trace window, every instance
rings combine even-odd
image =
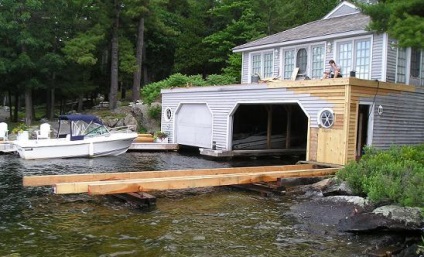
[[[321,78],[324,71],[324,46],[313,46],[312,49],[312,70],[311,77],[314,78]]]
[[[346,72],[348,72],[352,70],[352,43],[350,42],[345,42],[347,43],[343,43],[339,44],[339,49],[338,56],[339,54],[338,62],[335,62],[339,65],[341,74],[346,74]]]
[[[294,50],[286,50],[288,51],[284,51],[284,79],[290,79],[294,68]]]
[[[411,64],[410,71],[411,77],[413,77],[418,78],[420,73],[421,56],[421,52],[420,51],[416,49],[412,49],[411,52]]]
[[[268,78],[273,76],[273,53],[268,53],[264,54],[264,70],[263,74],[264,78]]]
[[[407,57],[406,50],[407,49],[399,48],[398,51],[397,63],[396,82],[401,83],[406,83],[406,70],[407,60],[406,55]]]
[[[273,52],[267,52],[265,53],[258,53],[252,54],[251,58],[252,62],[252,75],[258,74],[261,78],[273,77]]]
[[[345,75],[349,74],[350,71],[356,71],[356,77],[363,79],[370,79],[370,66],[371,44],[371,40],[367,38],[368,39],[360,39],[351,41],[347,41],[338,43],[338,61],[336,61],[341,69],[341,73]]]
[[[259,74],[257,75],[261,75],[260,71],[261,69],[261,55],[259,54],[254,54],[256,55],[252,55],[252,75]]]
[[[299,72],[300,74],[304,74],[306,73],[307,65],[307,52],[305,48],[302,48],[298,50],[297,55],[297,61],[296,63],[299,68]]]
[[[332,109],[324,108],[326,109],[322,109],[318,114],[317,120],[319,126],[325,128],[329,128],[333,126],[335,121],[335,115],[333,110]]]
[[[368,40],[363,40],[361,41],[357,41],[356,44],[356,76],[359,78],[363,79],[367,79],[369,78],[370,68],[370,41]]]

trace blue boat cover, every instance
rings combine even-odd
[[[73,114],[71,115],[61,115],[59,116],[59,120],[79,121],[83,121],[87,123],[93,122],[98,124],[103,125],[103,124],[99,119],[99,118],[93,115],[83,114]]]

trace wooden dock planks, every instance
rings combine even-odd
[[[80,174],[54,175],[32,176],[24,176],[23,181],[23,186],[40,186],[53,185],[59,183],[81,182],[98,181],[118,180],[135,179],[155,178],[164,177],[171,177],[187,176],[202,175],[221,174],[236,173],[266,171],[279,171],[305,169],[311,169],[315,166],[312,164],[300,164],[296,165],[267,166],[249,167],[222,168],[212,169],[200,169],[178,170],[151,171],[129,172],[102,173]]]
[[[280,178],[306,177],[332,175],[336,173],[339,168],[328,168],[311,171],[312,170],[286,171],[274,171],[250,173],[222,174],[216,175],[191,176],[185,177],[172,177],[151,179],[131,180],[118,181],[96,182],[89,183],[87,187],[88,193],[92,195],[125,193],[130,192],[144,192],[158,190],[180,189],[202,187],[219,186],[241,184],[247,184],[259,182],[266,182],[275,181]],[[72,190],[68,191],[69,185],[61,184],[57,184],[55,187],[56,193],[60,194],[65,193],[72,193]],[[74,186],[70,184],[71,188]]]
[[[104,194],[115,194],[135,192],[145,192],[157,190],[182,189],[187,188],[204,187],[254,183],[275,181],[279,178],[310,177],[334,175],[340,168],[330,168],[316,169],[313,164],[299,164],[297,165],[270,166],[229,168],[213,169],[185,170],[155,171],[113,173],[62,175],[42,176],[24,177],[24,186],[30,186],[53,185],[55,194],[89,193],[93,195]]]

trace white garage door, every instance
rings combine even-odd
[[[176,114],[176,143],[184,145],[200,147],[211,148],[212,142],[212,115],[209,110],[206,104],[182,104]]]

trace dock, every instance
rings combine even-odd
[[[16,151],[16,147],[12,142],[8,141],[0,141],[0,153],[11,153]]]
[[[137,143],[135,142],[131,144],[128,150],[131,151],[175,151],[179,149],[179,145],[178,144],[166,143]]]
[[[23,186],[53,186],[55,194],[64,194],[87,193],[91,195],[100,195],[130,193],[144,192],[164,190],[196,188],[200,187],[223,186],[249,184],[261,182],[272,182],[282,178],[318,177],[334,175],[341,167],[322,167],[312,164],[299,164],[295,165],[267,166],[208,169],[173,170],[128,172],[84,174],[62,175],[32,176],[24,176],[23,181]]]

